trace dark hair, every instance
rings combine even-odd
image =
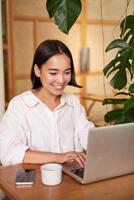
[[[71,64],[71,79],[69,83],[67,84],[76,87],[80,88],[83,86],[81,86],[76,83],[75,76],[74,65],[72,56],[70,51],[66,45],[60,41],[58,40],[45,40],[47,41],[43,41],[37,48],[34,55],[32,67],[31,72],[31,76],[32,88],[35,89],[36,89],[42,86],[42,84],[39,77],[37,77],[34,71],[34,65],[37,64],[38,68],[42,69],[41,68],[42,66],[48,59],[57,54],[61,54],[64,53],[70,58]]]

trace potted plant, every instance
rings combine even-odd
[[[116,54],[114,59],[107,64],[103,70],[104,74],[107,78],[110,76],[112,76],[110,83],[111,86],[118,91],[118,92],[114,95],[119,97],[117,98],[106,99],[103,101],[103,105],[109,104],[120,105],[120,107],[116,109],[110,111],[105,114],[105,121],[109,123],[109,122],[120,123],[134,122],[134,15],[130,15],[125,17],[122,21],[120,25],[121,32],[120,37],[119,39],[114,40],[107,46],[106,51],[107,52],[113,49],[118,48],[118,50]],[[121,98],[119,98],[120,96],[121,94]]]

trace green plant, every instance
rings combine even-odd
[[[118,51],[114,59],[109,63],[105,66],[104,71],[103,69],[104,74],[107,78],[112,75],[112,77],[110,81],[110,84],[113,88],[118,90],[119,92],[116,93],[115,96],[123,95],[126,98],[116,98],[106,99],[103,101],[103,105],[109,104],[120,105],[120,108],[113,110],[110,111],[105,114],[105,121],[109,123],[110,122],[119,123],[134,122],[134,15],[129,15],[124,18],[120,25],[121,32],[120,36],[121,38],[113,41],[107,46],[106,51],[107,52],[113,49],[118,48]]]
[[[47,10],[50,18],[54,17],[56,25],[58,25],[59,29],[63,32],[67,34],[72,26],[75,22],[79,15],[81,11],[81,1],[79,0],[47,0],[46,5]]]

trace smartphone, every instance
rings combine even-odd
[[[17,169],[16,176],[16,185],[18,186],[21,185],[19,186],[24,185],[30,185],[34,184],[35,180],[35,169],[19,169],[18,171]]]

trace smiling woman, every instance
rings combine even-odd
[[[78,162],[80,166],[84,167],[85,160],[84,149],[86,149],[87,143],[87,137],[90,129],[94,126],[93,123],[87,120],[85,115],[85,111],[78,98],[72,94],[64,93],[64,89],[68,85],[75,87],[81,87],[76,83],[73,59],[70,51],[65,44],[58,40],[46,40],[39,45],[35,52],[31,72],[32,89],[22,93],[11,100],[7,110],[0,125],[0,158],[3,165],[7,165],[19,163],[45,163],[52,162],[61,163],[73,161]]]

